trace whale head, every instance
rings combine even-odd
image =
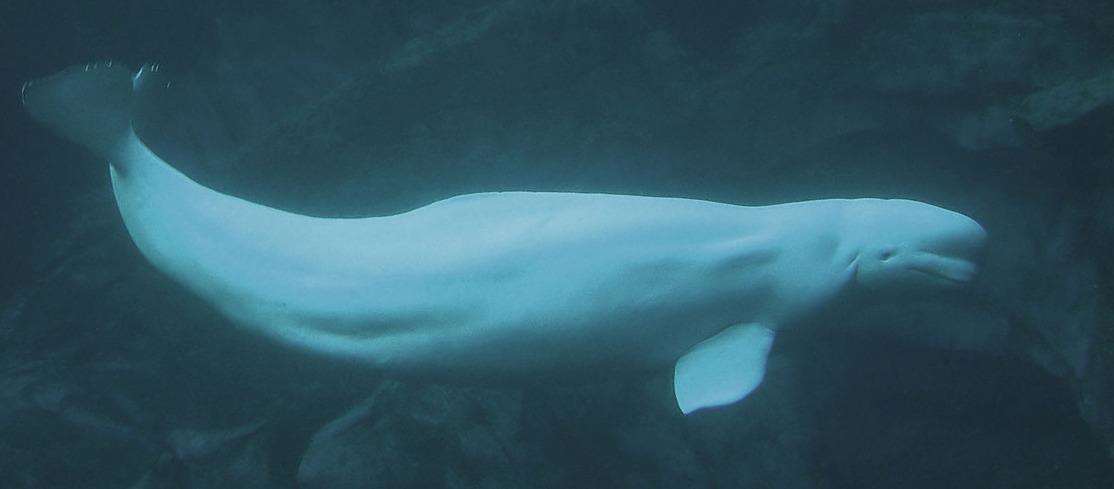
[[[909,287],[953,288],[971,282],[976,275],[978,262],[987,237],[986,231],[974,220],[960,213],[916,201],[893,199],[858,199],[850,201],[845,214],[843,239],[852,250],[852,263],[856,283],[869,290],[899,290]]]

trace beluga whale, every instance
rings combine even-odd
[[[973,280],[987,232],[975,221],[962,214],[922,202],[898,199],[827,199],[762,206],[747,206],[690,199],[592,193],[492,192],[457,196],[395,215],[364,218],[321,218],[282,211],[212,190],[188,178],[151,151],[132,128],[164,84],[157,69],[149,65],[134,73],[119,64],[102,63],[73,67],[23,86],[22,103],[33,118],[106,160],[117,205],[128,233],[144,257],[156,268],[212,306],[234,324],[293,347],[398,375],[466,382],[510,382],[526,377],[566,374],[591,379],[672,369],[675,400],[684,414],[741,401],[762,383],[771,346],[780,332],[822,315],[826,305],[849,299],[902,300],[929,291],[959,287]]]

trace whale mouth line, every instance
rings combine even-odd
[[[928,253],[932,259],[928,262],[917,263],[909,267],[910,270],[924,276],[951,284],[960,285],[971,282],[974,278],[977,268],[974,262],[967,259],[932,253]]]
[[[920,275],[934,279],[944,281],[952,284],[961,285],[971,282],[971,278],[962,278],[946,274],[946,273],[934,270],[928,270],[916,268],[909,269]]]

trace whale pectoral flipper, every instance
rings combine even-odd
[[[695,346],[676,362],[674,376],[674,387],[677,404],[685,415],[699,409],[730,404],[743,399],[759,386],[765,374],[767,358],[775,336],[774,331],[765,325],[757,323],[745,323],[732,326]]]

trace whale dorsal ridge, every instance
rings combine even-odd
[[[768,355],[775,336],[774,331],[756,322],[731,326],[714,336],[696,345],[676,362],[674,374],[674,386],[677,403],[683,413],[688,414],[699,409],[730,404],[743,399],[758,387],[764,377]]]

